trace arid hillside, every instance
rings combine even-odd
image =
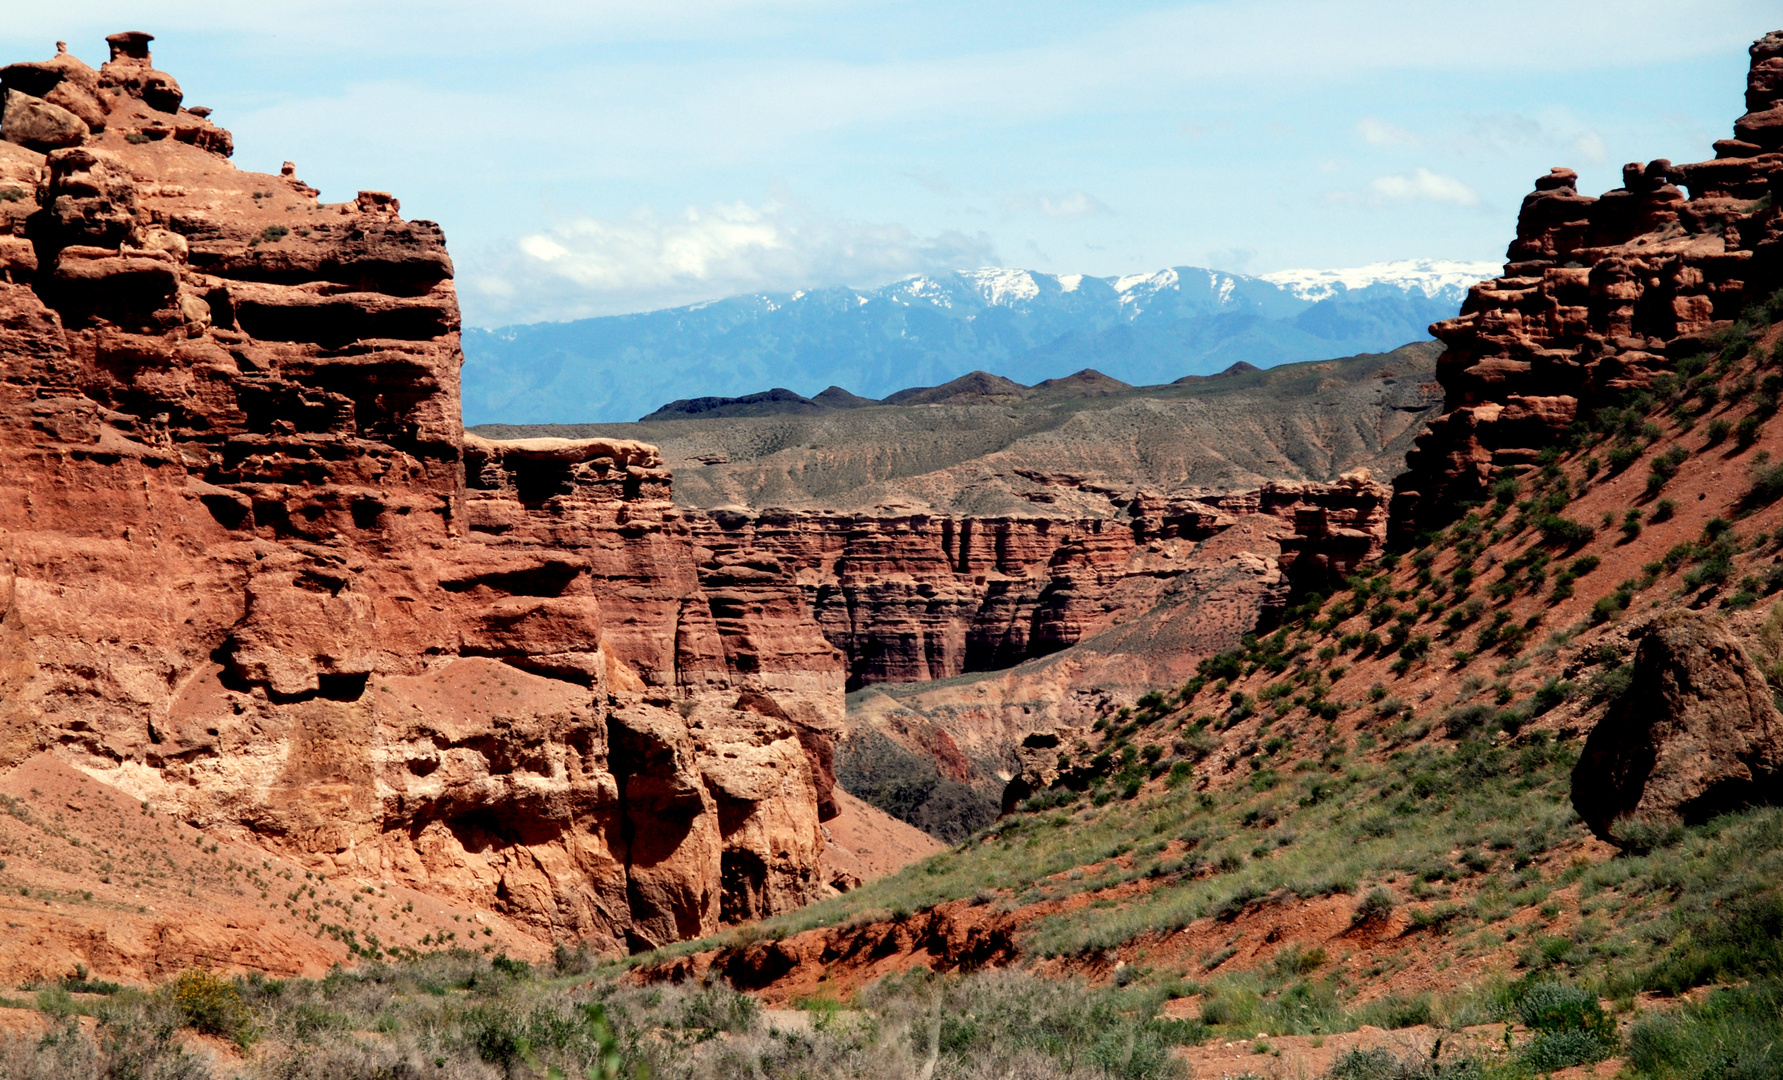
[[[772,402],[714,417],[693,415],[608,425],[479,426],[474,431],[495,438],[547,436],[639,439],[658,446],[676,477],[676,501],[689,508],[785,508],[870,513],[884,511],[976,516],[1073,517],[1109,514],[1105,492],[1247,489],[1285,480],[1329,481],[1360,467],[1388,479],[1403,467],[1403,456],[1439,401],[1434,381],[1435,344],[1421,343],[1378,354],[1189,378],[1167,386],[1131,387],[1091,371],[1029,387],[979,373],[940,387],[907,390],[878,405],[784,412]]]

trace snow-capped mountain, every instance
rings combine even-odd
[[[1316,301],[1329,298],[1340,289],[1356,290],[1380,283],[1409,291],[1416,289],[1429,298],[1451,299],[1459,303],[1472,285],[1497,275],[1503,267],[1497,263],[1438,260],[1401,260],[1370,264],[1359,268],[1332,270],[1293,269],[1259,275],[1261,279],[1285,287],[1301,299]]]
[[[870,291],[831,287],[784,294],[749,294],[658,312],[464,332],[463,398],[467,424],[629,421],[672,399],[747,394],[780,386],[811,396],[832,384],[873,399],[913,385],[935,385],[978,369],[1029,384],[1091,367],[1132,384],[1153,384],[1220,370],[1239,360],[1259,366],[1384,350],[1427,337],[1427,324],[1454,315],[1468,286],[1499,271],[1498,265],[1419,259],[1340,270],[1290,270],[1255,277],[1187,266],[1111,278],[997,267],[915,276]]]

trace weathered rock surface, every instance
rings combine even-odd
[[[458,403],[459,319],[449,259],[437,224],[402,219],[397,200],[381,192],[323,205],[288,165],[282,176],[239,172],[226,159],[232,140],[152,65],[145,34],[120,34],[99,73],[69,57],[3,69],[7,87],[67,111],[101,108],[77,144],[49,152],[0,142],[0,770],[45,754],[208,830],[267,848],[315,872],[382,880],[497,914],[535,938],[640,948],[826,896],[820,817],[832,812],[831,735],[842,717],[844,669],[791,586],[743,611],[702,585],[695,538],[654,447],[597,440],[496,442],[463,437]]]
[[[1362,470],[1331,483],[1279,482],[1240,492],[1104,493],[1108,514],[1080,519],[955,517],[924,514],[837,514],[791,511],[744,512],[722,509],[692,516],[702,562],[699,573],[722,635],[748,649],[745,616],[760,622],[781,611],[782,640],[790,638],[790,614],[809,610],[827,641],[846,657],[849,690],[880,683],[931,681],[970,672],[998,670],[1059,651],[1153,609],[1174,581],[1201,563],[1197,545],[1246,518],[1267,517],[1282,524],[1271,551],[1289,583],[1314,588],[1344,575],[1383,549],[1389,489]]]
[[[1599,837],[1625,845],[1639,826],[1694,824],[1730,810],[1783,800],[1783,716],[1776,710],[1767,680],[1719,616],[1690,610],[1671,610],[1654,617],[1642,631],[1633,664],[1634,680],[1626,693],[1614,701],[1588,737],[1573,776],[1572,801],[1579,814]]]
[[[1524,200],[1503,276],[1474,287],[1458,316],[1430,329],[1448,347],[1437,365],[1445,404],[1407,458],[1407,470],[1397,481],[1393,527],[1408,536],[1448,520],[1458,504],[1483,499],[1496,469],[1531,467],[1538,452],[1579,417],[1615,392],[1645,387],[1682,357],[1703,351],[1708,337],[1734,320],[1745,301],[1783,285],[1783,83],[1783,32],[1773,32],[1753,44],[1746,96],[1747,113],[1735,125],[1736,138],[1715,143],[1716,159],[1679,166],[1664,159],[1624,166],[1624,185],[1595,199],[1578,193],[1574,171],[1556,167]]]

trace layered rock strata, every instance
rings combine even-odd
[[[771,622],[792,631],[791,613],[808,611],[847,664],[848,689],[893,682],[921,682],[1008,667],[1059,651],[1155,608],[1169,584],[1198,565],[1197,546],[1246,517],[1261,516],[1282,522],[1279,553],[1271,551],[1290,585],[1316,589],[1378,553],[1386,537],[1387,488],[1360,471],[1332,483],[1279,483],[1243,493],[1107,494],[1113,514],[1080,520],[893,515],[715,511],[694,517],[693,528],[702,553],[700,576],[720,633],[737,656],[749,653],[751,626]]]
[[[1503,276],[1474,287],[1457,318],[1432,325],[1431,332],[1447,346],[1437,369],[1445,394],[1444,411],[1420,437],[1397,484],[1393,514],[1395,531],[1408,537],[1449,519],[1457,505],[1482,499],[1498,469],[1531,466],[1540,451],[1582,414],[1617,393],[1646,387],[1680,358],[1704,351],[1711,335],[1730,324],[1748,301],[1783,285],[1783,30],[1753,43],[1746,93],[1747,112],[1735,123],[1734,137],[1714,143],[1715,159],[1681,166],[1664,159],[1624,166],[1624,185],[1595,199],[1578,193],[1574,171],[1556,167],[1524,200]]]
[[[540,938],[643,948],[823,896],[821,815],[831,811],[830,736],[842,714],[843,662],[801,610],[802,592],[739,612],[702,586],[694,539],[652,447],[594,440],[496,443],[464,437],[459,418],[459,313],[442,232],[380,192],[326,204],[287,167],[279,176],[238,171],[228,162],[232,139],[152,64],[146,34],[120,34],[99,72],[67,53],[0,72],[0,553],[0,769],[48,753],[191,823],[254,840],[316,871],[381,879],[499,912]]]

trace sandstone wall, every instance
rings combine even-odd
[[[1524,200],[1503,276],[1473,288],[1458,317],[1430,328],[1448,348],[1437,364],[1446,410],[1420,437],[1396,486],[1394,528],[1408,536],[1450,518],[1455,504],[1483,498],[1496,469],[1531,465],[1541,449],[1586,411],[1618,391],[1642,388],[1684,356],[1703,351],[1710,337],[1737,317],[1743,304],[1783,285],[1783,32],[1774,32],[1752,44],[1745,113],[1734,125],[1734,138],[1715,142],[1715,159],[1683,166],[1662,160],[1624,165],[1624,186],[1595,199],[1578,193],[1574,171],[1556,167]]]
[[[1064,649],[1154,608],[1171,583],[1196,566],[1197,545],[1249,515],[1264,515],[1286,523],[1279,559],[1291,582],[1311,587],[1344,574],[1379,551],[1386,537],[1387,489],[1361,472],[1332,483],[1275,483],[1254,491],[1177,495],[1100,493],[1114,504],[1115,515],[1078,519],[845,514],[789,511],[696,514],[692,523],[701,560],[700,576],[721,634],[736,655],[748,651],[752,628],[768,621],[791,632],[793,624],[774,612],[809,611],[826,640],[845,656],[849,690],[878,683],[930,681],[969,672],[1001,669]]]
[[[459,315],[442,232],[379,192],[328,205],[294,175],[246,174],[228,163],[232,140],[152,65],[146,35],[119,35],[99,72],[67,54],[0,72],[0,577],[0,769],[47,752],[206,828],[233,829],[321,871],[383,877],[502,912],[548,939],[645,946],[713,930],[721,921],[787,909],[822,895],[820,815],[831,810],[828,746],[842,713],[843,665],[788,592],[781,604],[730,615],[723,594],[703,591],[688,523],[675,508],[653,447],[592,441],[496,444],[463,437],[458,411]]]

